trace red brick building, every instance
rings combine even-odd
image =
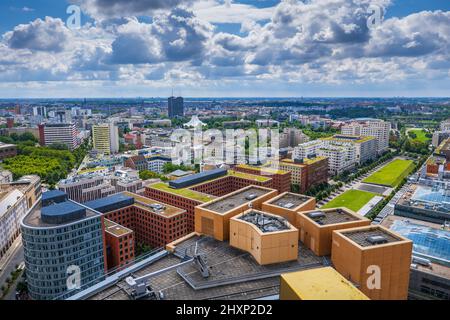
[[[131,229],[129,229],[110,220],[104,218],[105,237],[106,253],[107,269],[110,270],[114,268],[120,268],[126,265],[130,262],[134,260],[135,256],[135,252],[134,233]]]
[[[284,170],[278,170],[270,168],[261,167],[242,164],[235,166],[234,170],[241,172],[260,176],[265,177],[272,179],[271,185],[267,187],[269,187],[278,190],[279,193],[289,192],[291,189],[291,172]]]
[[[133,231],[136,244],[143,244],[155,248],[161,247],[187,234],[187,218],[186,211],[170,205],[142,196],[128,192],[123,192],[118,194],[85,203],[86,206],[103,213],[105,218]]]
[[[146,160],[144,156],[142,155],[138,155],[140,156],[133,156],[125,160],[124,164],[125,166],[135,170],[141,171],[142,170],[146,170],[148,169],[148,165]]]

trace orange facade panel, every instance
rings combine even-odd
[[[358,285],[359,289],[371,299],[378,300],[406,300],[408,295],[410,268],[412,253],[412,241],[401,236],[381,226],[369,226],[365,227],[333,231],[332,256],[332,261],[337,271],[341,273],[344,277]]]
[[[370,220],[361,216],[346,208],[332,208],[334,209],[315,210],[297,213],[297,219],[295,225],[299,230],[299,240],[303,243],[317,255],[320,256],[330,255],[332,247],[332,234],[334,230],[347,229],[357,227],[370,225]],[[318,215],[314,216],[315,213],[321,213]]]
[[[284,219],[278,216],[254,210],[248,210],[230,219],[230,245],[234,247],[250,253],[260,265],[264,265],[296,260],[298,257],[298,230]],[[263,218],[264,222],[258,224]]]

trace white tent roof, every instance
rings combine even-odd
[[[206,124],[201,121],[198,117],[199,116],[194,115],[188,123],[184,124],[185,127],[194,127],[205,126]]]

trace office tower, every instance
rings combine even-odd
[[[39,125],[39,130],[40,144],[44,146],[49,146],[53,144],[65,144],[71,151],[78,147],[77,136],[77,130],[75,124],[71,123],[57,123],[55,124],[43,124]]]
[[[111,154],[119,152],[119,138],[118,127],[112,123],[107,124],[94,125],[92,128],[93,141],[93,145],[94,149],[102,153],[107,154]]]
[[[181,117],[184,116],[184,99],[181,97],[175,97],[171,96],[173,97],[168,98],[168,114],[169,118]]]
[[[101,175],[89,174],[79,175],[75,176],[59,181],[58,185],[58,189],[66,193],[69,199],[78,202],[85,202],[94,200],[108,196],[116,193],[115,187],[110,184],[106,181],[105,177]]]
[[[43,194],[42,201],[37,202],[21,222],[22,238],[24,248],[25,270],[30,298],[37,300],[49,300],[68,297],[69,285],[73,285],[75,290],[78,278],[80,289],[90,286],[102,280],[106,269],[103,218],[101,214],[70,200],[57,191]],[[75,282],[67,281],[70,276],[74,276]]]

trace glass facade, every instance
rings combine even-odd
[[[68,273],[69,267],[74,266],[80,268],[81,287],[97,279],[101,279],[105,270],[103,254],[103,234],[101,216],[95,216],[69,224],[46,228],[42,227],[38,228],[22,224],[22,233],[28,286],[31,297],[36,300],[49,300],[62,297],[68,292],[67,279],[71,273]]]

